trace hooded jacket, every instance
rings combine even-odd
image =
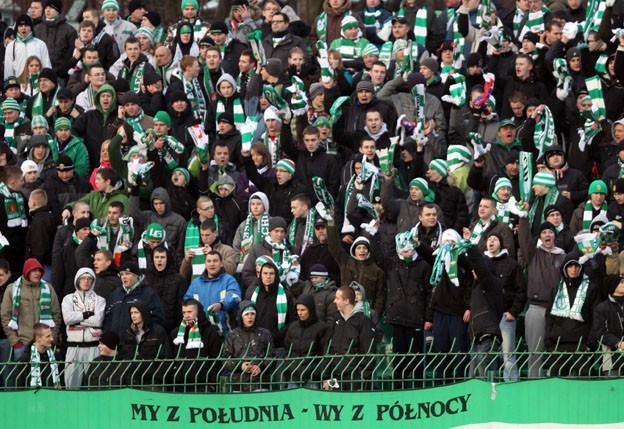
[[[113,87],[108,84],[104,84],[96,94],[94,102],[96,108],[84,113],[74,120],[72,127],[72,133],[82,138],[89,154],[89,161],[90,171],[100,166],[100,153],[101,143],[114,133],[115,129],[114,124],[117,115],[116,93]],[[103,109],[100,101],[101,95],[106,92],[112,94],[113,98],[110,107],[106,110]]]
[[[320,356],[324,354],[326,346],[328,325],[324,322],[320,320],[316,313],[316,306],[314,298],[310,295],[302,293],[296,301],[296,305],[303,305],[309,310],[309,317],[305,320],[298,320],[291,323],[288,327],[284,342],[284,346],[290,356],[296,357],[309,356]]]
[[[580,311],[584,322],[565,317],[556,316],[551,313],[558,290],[558,286],[552,291],[546,311],[546,319],[544,345],[548,351],[558,350],[571,351],[576,350],[585,351],[589,343],[589,335],[595,308],[599,302],[600,289],[594,280],[590,280],[586,293],[586,298]],[[580,252],[576,250],[566,256],[560,268],[560,275],[568,294],[570,308],[572,307],[583,279],[586,274],[582,264],[579,277],[572,279],[567,275],[566,268],[570,263],[579,263]]]
[[[67,78],[68,71],[71,66],[75,40],[77,37],[77,32],[67,21],[65,15],[60,15],[52,21],[45,19],[40,23],[35,26],[35,33],[36,37],[44,42],[48,49],[50,60],[52,67],[60,78]]]
[[[348,255],[341,245],[335,225],[328,225],[328,241],[329,251],[339,265],[341,274],[341,285],[348,286],[354,281],[364,286],[366,294],[369,299],[371,309],[376,310],[378,314],[382,314],[384,306],[384,273],[374,261],[369,256],[366,260],[362,261],[355,259],[354,252],[358,244],[367,244],[370,252],[371,246],[369,240],[364,237],[358,237],[351,246],[350,253]]]
[[[158,271],[153,264],[146,272],[146,278],[150,287],[154,289],[159,297],[164,310],[165,318],[163,326],[168,333],[177,326],[180,316],[180,310],[184,295],[188,288],[188,284],[175,268],[175,264],[168,256],[166,265],[164,271]]]
[[[291,290],[296,296],[301,297],[305,295],[312,297],[315,303],[315,314],[317,315],[318,319],[324,322],[329,326],[333,325],[339,316],[338,310],[334,301],[337,288],[335,281],[329,280],[327,284],[322,287],[315,287],[310,279],[306,281],[300,281],[292,286]],[[299,299],[297,299],[296,304],[299,303]]]
[[[245,223],[246,220],[243,220],[239,225],[236,230],[234,237],[232,246],[237,253],[240,258],[241,250],[241,244]],[[262,202],[266,213],[268,214],[270,211],[270,207],[268,199],[266,195],[262,192],[257,192],[252,194],[248,202],[247,212],[250,213],[251,211],[249,202],[253,199],[260,199]],[[253,229],[252,234],[255,238],[257,232],[260,227],[258,220],[254,220],[253,225]]]
[[[137,339],[137,333],[130,321],[130,323],[121,339],[121,350],[119,358],[123,360],[133,359],[134,360],[148,360],[168,358],[172,356],[169,336],[162,326],[152,320],[152,316],[150,310],[143,301],[138,301],[128,306],[128,318],[131,307],[135,307],[140,311],[143,322],[143,334],[140,339]]]
[[[40,179],[44,181],[56,175],[55,168],[55,162],[51,154],[50,146],[46,142],[45,149],[45,153],[43,159],[39,162],[35,161],[33,154],[34,146],[32,136],[28,142],[27,149],[27,154],[26,159],[36,162],[39,170],[39,175]],[[41,145],[43,141],[36,139],[35,140],[36,145]],[[47,134],[46,137],[50,137]]]
[[[184,240],[186,229],[186,220],[176,213],[172,211],[171,201],[168,193],[164,188],[160,187],[153,190],[151,195],[150,202],[151,210],[139,211],[139,196],[132,195],[129,200],[129,207],[128,212],[134,219],[136,223],[135,226],[144,231],[150,223],[157,223],[161,225],[165,231],[166,235],[166,241],[170,247],[176,254],[177,260],[180,261],[184,258]],[[157,214],[153,209],[153,200],[158,199],[165,203],[165,212],[161,215]]]
[[[62,309],[63,319],[66,326],[67,338],[70,347],[75,343],[92,343],[91,347],[96,347],[102,332],[101,328],[103,324],[106,303],[105,299],[95,293],[94,289],[96,282],[96,274],[89,268],[80,268],[77,272],[74,278],[75,292],[64,297],[62,303]],[[82,291],[79,286],[79,280],[84,275],[88,275],[92,277],[93,281],[88,291]],[[93,312],[93,315],[88,315],[84,316],[86,312]]]

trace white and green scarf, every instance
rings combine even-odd
[[[528,31],[527,28],[526,21],[528,17],[520,8],[516,7],[513,19],[513,34],[517,40],[521,40],[524,32]]]
[[[20,112],[20,116],[18,116],[16,121],[12,123],[7,123],[3,118],[1,122],[5,128],[4,139],[15,153],[17,149],[15,139],[15,129],[22,125],[24,121],[24,116],[23,118]]]
[[[250,212],[244,222],[243,230],[241,240],[241,254],[240,263],[244,263],[246,257],[254,244],[262,242],[263,237],[268,237],[269,231],[269,216],[265,211],[258,221]],[[254,233],[254,224],[258,224],[255,236]]]
[[[47,282],[40,279],[39,317],[39,322],[45,324],[51,328],[55,327],[55,323],[53,319],[52,310],[52,300],[51,285]],[[8,324],[9,328],[17,331],[19,328],[18,321],[20,312],[21,296],[21,291],[23,276],[20,276],[12,285],[12,304],[11,319]]]
[[[590,281],[587,275],[583,274],[582,280],[575,297],[572,307],[570,307],[570,301],[566,284],[563,278],[560,280],[558,288],[551,311],[551,315],[572,319],[580,322],[584,322],[582,315],[582,308],[585,302]]]
[[[451,76],[453,79],[454,83],[449,86],[449,95],[442,95],[442,100],[452,104],[458,107],[463,106],[466,102],[466,84],[465,77],[459,73],[455,73]]]
[[[184,343],[184,338],[187,326],[189,327],[188,342],[187,340],[186,349],[200,349],[204,347],[204,344],[201,338],[201,334],[198,325],[198,319],[196,318],[190,321],[187,321],[183,319],[179,327],[176,338],[172,341],[175,345],[179,345]]]
[[[40,91],[34,98],[32,108],[32,116],[39,115],[43,116],[46,112],[43,111],[43,95]],[[56,107],[57,103],[57,96],[59,89],[58,85],[56,88],[50,105]]]
[[[277,312],[278,324],[278,330],[283,328],[285,326],[287,311],[287,298],[284,287],[278,283],[277,288],[276,308]],[[255,305],[259,294],[260,286],[256,286],[253,293],[251,297],[251,302]]]
[[[144,113],[142,109],[140,109],[140,111],[138,115],[134,117],[129,117],[128,115],[125,119],[126,123],[131,126],[135,133],[142,137],[145,132],[141,124],[141,120],[142,121],[144,117]]]
[[[553,116],[549,108],[546,106],[539,122],[536,123],[533,137],[537,150],[538,148],[539,153],[538,157],[542,155],[546,149],[555,144],[555,126]]]
[[[562,58],[555,58],[553,61],[553,74],[556,79],[556,92],[557,98],[561,101],[565,100],[569,94],[572,87],[572,79],[570,75],[566,60]]]
[[[538,205],[538,198],[543,198],[544,200],[543,209],[547,207],[556,203],[560,195],[558,188],[553,185],[545,196],[536,198],[529,210],[529,220],[531,225],[533,224],[535,217]],[[541,216],[539,222],[540,224],[544,222],[544,210],[542,210]]]
[[[529,11],[528,19],[525,26],[526,31],[530,31],[534,33],[540,33],[545,30],[544,17],[550,11],[546,6],[542,6],[540,10],[536,12]]]
[[[590,230],[591,223],[594,218],[593,213],[594,207],[590,200],[588,200],[585,205],[583,210],[582,227],[583,230]],[[599,217],[601,215],[606,217],[607,211],[607,203],[604,201],[600,209]]]
[[[484,233],[495,220],[496,222],[496,214],[484,224],[480,218],[475,225],[471,234],[470,241],[473,245],[478,245]]]
[[[7,225],[9,228],[20,227],[24,228],[28,226],[28,222],[23,195],[19,192],[14,192],[4,183],[0,181],[0,193],[3,197],[5,210],[7,218]]]
[[[116,261],[119,261],[122,253],[127,251],[133,246],[134,234],[133,218],[129,216],[124,216],[120,218],[119,229],[113,250],[113,253]],[[101,227],[96,219],[91,223],[91,229],[94,230],[100,231],[100,234],[97,238],[97,248],[100,250],[109,250],[110,240],[113,234],[112,227],[106,219]]]
[[[144,231],[138,244],[138,261],[139,269],[143,270],[147,270],[147,260],[144,245],[145,247],[145,243],[144,238],[147,231]],[[160,244],[166,249],[168,249],[168,244],[163,236],[163,240]],[[166,231],[163,231],[163,234],[166,235]]]
[[[233,113],[235,126],[237,130],[241,131],[246,120],[246,118],[241,102],[240,97],[233,97]],[[225,106],[222,100],[218,98],[216,109],[216,116],[217,120],[222,113],[225,113]]]
[[[458,277],[458,259],[459,255],[465,252],[472,244],[467,240],[462,240],[454,245],[446,243],[437,248],[434,252],[436,257],[430,278],[430,284],[435,287],[441,283],[444,273],[446,273],[450,281],[457,287],[460,285]]]
[[[199,226],[192,221],[190,221],[187,226],[185,238],[185,251],[194,250],[201,247],[201,240]],[[205,264],[206,256],[202,253],[200,254],[194,254],[194,255],[191,261],[192,267],[192,281],[196,278],[201,276],[205,269]]]
[[[30,387],[42,387],[41,372],[41,360],[40,355],[34,343],[31,347],[30,358]],[[44,352],[47,354],[51,370],[54,387],[58,389],[61,387],[61,383],[58,366],[55,357],[53,348],[49,348]]]
[[[414,29],[415,39],[417,43],[423,46],[427,45],[426,44],[427,32],[427,7],[423,5],[417,12],[415,18]]]
[[[130,91],[138,94],[140,92],[144,74],[145,74],[145,68],[147,61],[143,61],[134,68],[134,71],[130,72],[130,67],[123,67],[121,73],[121,77],[129,81]]]
[[[183,74],[180,75],[183,84],[185,93],[191,104],[194,115],[198,120],[204,121],[206,113],[207,105],[198,80],[194,77],[190,82],[185,78]]]
[[[313,242],[315,236],[314,229],[314,224],[317,212],[316,209],[312,208],[309,211],[306,217],[304,233],[300,254],[302,256],[305,251]],[[296,233],[297,227],[297,219],[293,218],[289,227],[289,236],[288,240],[291,245],[295,244]]]

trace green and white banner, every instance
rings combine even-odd
[[[558,379],[547,379],[514,383],[495,384],[473,380],[449,386],[418,390],[375,392],[329,392],[303,389],[256,393],[206,394],[178,394],[126,389],[102,391],[66,391],[44,390],[0,393],[0,413],[5,428],[38,427],[72,429],[123,428],[201,428],[208,427],[341,429],[392,428],[560,428],[564,427],[601,428],[621,427],[624,420],[623,396],[624,380],[579,381]]]

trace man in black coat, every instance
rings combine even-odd
[[[325,266],[331,279],[338,282],[340,281],[340,268],[329,251],[328,244],[327,221],[318,215],[315,221],[315,238],[313,243],[300,258],[301,272],[299,279],[301,281],[309,280],[310,269],[316,264],[321,264]]]

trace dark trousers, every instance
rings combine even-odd
[[[466,353],[469,349],[468,344],[467,325],[460,316],[442,313],[434,310],[433,333],[434,338],[433,347],[434,353],[439,354],[435,356],[432,368],[436,368],[436,378],[444,383],[456,381],[459,381],[466,377],[466,356],[462,353]]]
[[[412,328],[399,325],[392,325],[393,329],[393,352],[395,355],[393,359],[393,366],[394,370],[393,375],[395,388],[407,388],[413,386],[422,386],[425,347],[424,346],[424,331],[421,329]],[[407,354],[417,354],[421,356],[404,356]]]

